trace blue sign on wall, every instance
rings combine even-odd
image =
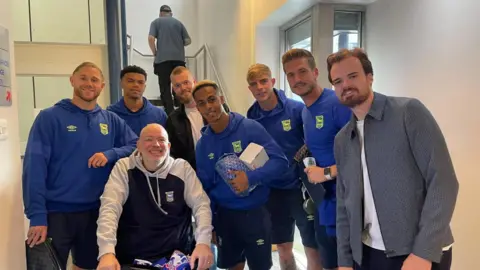
[[[11,106],[12,102],[11,81],[11,77],[10,68],[11,64],[10,59],[10,49],[9,51],[10,44],[10,40],[9,33],[8,29],[4,28],[5,27],[0,26],[0,106]]]

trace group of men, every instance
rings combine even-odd
[[[218,268],[243,269],[246,262],[252,270],[266,270],[272,267],[271,244],[278,245],[281,269],[296,269],[293,247],[295,224],[300,231],[309,269],[374,270],[450,270],[453,240],[449,225],[455,206],[458,184],[443,135],[433,117],[420,101],[410,98],[389,97],[372,90],[373,67],[365,52],[359,49],[339,51],[327,58],[328,77],[335,90],[321,87],[317,81],[319,74],[314,57],[308,50],[291,49],[282,56],[283,69],[292,91],[303,99],[303,103],[288,98],[284,91],[274,88],[275,81],[268,66],[256,63],[247,70],[246,81],[255,101],[245,116],[224,110],[224,100],[218,85],[212,81],[196,81],[185,66],[176,66],[168,77],[180,106],[168,115],[143,97],[148,74],[141,67],[127,66],[120,75],[124,98],[103,111],[96,102],[105,84],[102,72],[94,63],[82,63],[73,73],[70,80],[74,91],[72,99],[65,99],[39,113],[30,132],[24,159],[23,182],[25,212],[30,222],[27,243],[33,247],[50,238],[61,262],[65,267],[70,251],[77,269],[120,269],[138,259],[153,261],[170,256],[176,249],[189,255],[191,268],[208,269],[214,263],[211,242],[218,247]],[[230,172],[233,178],[228,185],[216,170],[217,161],[228,154],[240,155],[252,143],[262,146],[269,158],[263,166],[254,170]],[[325,190],[324,196],[313,213],[304,210],[305,194],[300,178],[305,177]],[[295,157],[306,143],[316,164],[305,167]]]

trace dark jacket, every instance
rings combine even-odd
[[[171,113],[168,118],[166,124],[166,129],[168,134],[171,145],[170,155],[175,158],[181,158],[185,160],[196,170],[195,149],[190,121],[188,118],[185,111],[185,107],[182,103],[182,105]]]

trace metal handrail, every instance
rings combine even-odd
[[[217,83],[220,89],[220,91],[224,99],[224,101],[227,105],[229,104],[228,101],[226,94],[224,92],[224,86],[221,77],[220,77],[213,60],[211,52],[208,45],[206,44],[205,44],[201,47],[204,48],[206,53],[205,54],[209,60],[213,70],[214,75],[217,79]],[[207,68],[206,64],[206,60],[205,63],[205,75],[206,73]]]
[[[211,52],[208,45],[204,43],[200,48],[193,56],[186,56],[186,59],[196,59],[203,51],[204,55],[203,63],[204,65],[203,69],[205,79],[208,73],[208,67],[207,63],[210,63],[215,77],[221,93],[223,97],[226,104],[229,104],[224,90],[225,88],[221,78],[213,60]],[[134,52],[143,57],[154,57],[154,54],[145,54],[134,48],[133,43],[133,38],[131,35],[127,34],[127,44],[129,52],[129,62],[131,62],[133,58],[133,52]]]

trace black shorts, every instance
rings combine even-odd
[[[93,210],[89,211],[68,213],[49,213],[47,217],[48,219],[48,237],[52,239],[52,244],[57,253],[63,269],[65,269],[70,251],[71,251],[73,259],[73,264],[84,269],[95,269],[97,265],[98,248],[96,234],[98,214],[98,210]]]
[[[256,270],[267,270],[272,267],[271,242],[270,229],[271,231],[271,224],[267,208],[263,206],[258,208],[250,210],[234,210],[222,208],[218,209],[215,227],[218,247],[218,259],[217,264],[218,268],[225,269],[231,268],[240,263],[247,261],[249,269]]]
[[[324,225],[320,225],[318,211],[315,211],[316,215],[315,216],[315,224],[316,238],[318,245],[318,249],[320,253],[322,264],[324,269],[333,269],[338,267],[337,254],[337,240],[335,236],[332,236],[327,233],[327,229]]]
[[[302,244],[306,247],[317,249],[317,243],[315,239],[315,230],[314,215],[308,215],[303,208],[304,199],[300,188],[296,189],[273,189],[272,187],[267,207],[270,213],[272,226],[272,244],[279,244],[291,242],[294,242],[295,224],[298,228],[302,239]]]

